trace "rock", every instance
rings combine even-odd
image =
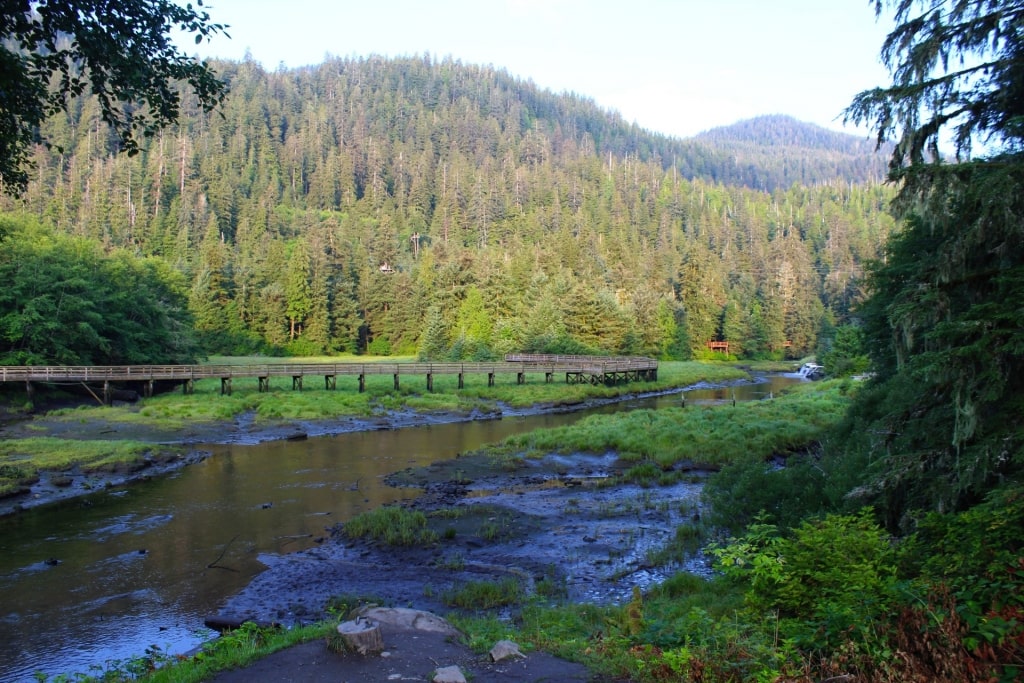
[[[449,636],[457,636],[462,634],[448,622],[442,618],[429,612],[408,608],[390,608],[374,606],[367,606],[360,610],[357,618],[370,619],[378,623],[404,630],[416,630],[426,632],[438,633]]]
[[[454,665],[452,666],[442,667],[437,669],[431,683],[467,683],[465,676],[459,666]]]
[[[517,644],[508,640],[502,640],[495,643],[490,652],[490,657],[493,662],[497,662],[514,657],[525,658],[525,655],[522,654]]]
[[[337,626],[337,630],[348,649],[363,655],[381,652],[384,648],[383,640],[379,623],[358,616],[355,620],[343,622]]]

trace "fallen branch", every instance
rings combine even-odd
[[[221,553],[214,561],[207,565],[207,568],[214,568],[223,569],[235,572],[239,570],[230,567],[218,564],[220,560],[224,557],[228,549],[238,537],[236,534],[225,546]]]

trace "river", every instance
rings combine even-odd
[[[525,431],[569,424],[594,413],[680,405],[679,392],[620,402],[586,410],[343,434],[300,441],[282,441],[248,445],[211,445],[211,458],[161,478],[0,519],[0,681],[34,681],[36,671],[52,676],[80,672],[141,655],[152,645],[169,654],[188,652],[213,634],[202,625],[224,599],[244,586],[264,568],[257,559],[260,553],[287,553],[309,548],[324,539],[326,528],[367,510],[418,495],[416,490],[391,488],[382,481],[387,474],[416,465],[427,465]],[[757,384],[687,390],[687,404],[764,398],[798,379],[774,375]]]

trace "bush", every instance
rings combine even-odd
[[[367,354],[374,356],[390,356],[392,353],[392,347],[390,341],[382,337],[377,337],[367,345]]]
[[[870,509],[865,508],[855,515],[830,515],[818,520],[807,520],[795,529],[792,537],[783,537],[774,525],[755,523],[744,536],[714,550],[718,568],[727,575],[748,584],[746,598],[749,605],[757,610],[777,610],[787,625],[787,634],[818,646],[842,642],[858,629],[864,629],[892,603],[895,594],[897,557],[887,534],[877,524]]]

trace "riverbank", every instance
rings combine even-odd
[[[803,390],[772,402],[665,410],[666,420],[655,420],[652,410],[599,417],[608,426],[604,446],[578,451],[569,446],[583,433],[594,432],[588,419],[567,428],[526,435],[452,459],[396,472],[386,478],[389,485],[421,489],[386,526],[412,525],[414,541],[370,540],[353,529],[366,527],[359,519],[333,527],[330,539],[318,547],[299,553],[259,556],[268,569],[223,603],[216,619],[234,624],[245,620],[295,625],[330,617],[334,605],[364,602],[421,609],[445,616],[468,631],[468,640],[479,648],[499,637],[518,638],[533,630],[522,625],[535,619],[569,620],[558,625],[593,639],[587,647],[565,647],[581,641],[543,638],[528,643],[593,667],[591,675],[616,679],[635,662],[613,662],[622,655],[603,651],[602,642],[614,643],[632,634],[629,614],[654,597],[651,617],[667,603],[686,604],[675,591],[684,591],[707,608],[707,617],[722,618],[740,607],[743,595],[711,580],[711,562],[702,549],[711,531],[701,493],[705,477],[718,466],[701,464],[686,447],[669,452],[656,446],[676,431],[673,423],[694,422],[719,435],[721,450],[731,457],[762,461],[785,456],[794,437],[807,443],[842,411],[807,409],[825,406],[809,385]],[[794,428],[772,439],[750,440],[743,425],[758,425],[779,411],[791,414]],[[647,426],[643,436],[656,450],[626,457],[615,445],[616,432],[638,432],[637,421]],[[278,655],[275,663],[300,661],[318,646],[308,646],[304,651]],[[827,391],[836,408],[846,403],[835,385]],[[723,433],[720,420],[740,426],[737,432]],[[536,445],[560,441],[562,448]],[[747,444],[744,456],[735,446]],[[663,457],[653,467],[656,451]]]
[[[569,426],[510,437],[501,443],[426,466],[396,471],[384,479],[390,486],[414,488],[422,493],[405,503],[405,508],[422,513],[430,542],[397,546],[353,537],[342,524],[333,528],[330,541],[302,553],[259,557],[268,569],[223,607],[228,618],[295,623],[323,615],[322,605],[338,591],[379,597],[385,604],[407,604],[426,610],[444,610],[444,597],[462,583],[512,577],[524,583],[526,592],[578,603],[604,604],[628,601],[635,587],[645,590],[679,571],[708,576],[710,566],[698,547],[707,530],[701,492],[707,474],[737,462],[764,462],[802,451],[842,417],[848,398],[839,386],[807,385],[774,400],[719,407],[669,408],[590,417]]]
[[[595,453],[554,452],[546,455],[531,445],[518,454],[490,450],[475,457],[476,450],[534,430],[576,424],[582,416],[569,413],[339,435],[332,438],[211,448],[217,456],[173,475],[92,499],[9,520],[11,548],[16,549],[6,573],[12,592],[6,598],[9,642],[22,643],[21,633],[35,632],[49,613],[42,601],[30,596],[69,590],[66,600],[75,615],[73,640],[104,648],[117,647],[123,658],[154,642],[173,652],[186,651],[192,630],[228,596],[241,592],[266,566],[263,557],[284,561],[306,549],[329,546],[322,529],[370,511],[416,498],[445,495],[449,484],[468,488],[465,498],[478,500],[489,476],[500,490],[502,477],[517,488],[531,486],[530,475],[539,477],[534,483],[552,488],[560,484],[583,499],[599,489],[612,490],[611,480],[599,481],[603,472],[626,474],[637,462],[627,463],[627,469],[598,462],[582,473],[559,461],[610,454],[599,444]],[[741,402],[735,408],[725,399],[733,390],[707,390],[680,411],[678,395],[652,399],[629,410],[611,406],[588,418],[618,433],[617,424],[642,418],[642,429],[653,445],[668,438],[658,431],[686,418],[711,426],[716,412],[735,424],[785,406],[785,401],[742,401],[769,396],[769,385],[778,397],[781,385],[770,383],[735,388]],[[52,666],[42,643],[68,642],[63,627],[60,635],[38,634],[18,647],[40,648],[40,657],[10,659],[22,675],[40,669],[56,674],[67,670]],[[483,544],[499,536],[502,515],[493,510],[486,519],[467,515],[455,532]],[[639,509],[645,488],[634,481],[635,489],[616,513],[614,501],[606,500],[593,515],[630,517],[627,503]],[[448,519],[463,505],[451,501],[430,518],[439,525],[440,550],[446,541]],[[603,533],[578,535],[585,548],[608,542]],[[683,484],[695,474],[682,464],[668,473]],[[563,524],[571,523],[572,495],[562,501]],[[557,588],[557,580],[536,582],[545,594]],[[59,566],[47,567],[40,562],[47,557],[61,560]],[[74,668],[82,671],[90,662],[80,657]],[[721,409],[703,405],[703,400],[717,401]],[[75,579],[88,575],[88,590]],[[660,503],[651,498],[648,504],[655,513]],[[316,608],[299,609],[310,619]],[[513,527],[520,517],[507,517]]]
[[[261,555],[259,559],[268,568],[245,588],[225,601],[216,618],[232,623],[250,620],[294,625],[325,617],[332,599],[343,594],[440,613],[451,611],[455,594],[468,584],[514,582],[522,588],[520,596],[603,604],[628,600],[634,586],[650,587],[682,568],[701,575],[710,572],[706,560],[692,544],[675,544],[676,538],[695,538],[700,534],[677,531],[682,525],[697,529],[701,522],[700,487],[705,472],[693,471],[676,485],[647,487],[619,479],[623,468],[614,455],[550,455],[521,464],[515,472],[505,472],[483,453],[393,475],[388,483],[421,487],[424,493],[409,503],[406,509],[422,513],[434,544],[395,545],[348,536],[344,524],[333,527],[329,541],[306,551],[284,555]]]
[[[254,444],[268,441],[297,440],[348,433],[582,410],[637,398],[675,392],[702,382],[720,384],[750,380],[746,371],[729,366],[697,363],[665,363],[658,382],[606,387],[538,383],[517,390],[512,387],[468,386],[461,390],[438,381],[436,394],[422,394],[407,390],[398,392],[371,383],[366,394],[347,391],[268,392],[236,391],[234,396],[218,396],[214,381],[198,382],[194,396],[164,395],[130,404],[100,407],[66,397],[40,407],[40,412],[4,410],[0,428],[0,517],[165,475],[208,457],[202,445],[225,444]],[[63,454],[58,465],[47,457],[52,449],[68,450],[68,444],[89,441],[92,449],[118,450],[128,443],[136,444],[134,455],[123,455],[113,463],[101,453],[86,458]],[[290,401],[294,404],[285,418],[282,405]],[[523,398],[544,399],[524,404]],[[520,399],[510,404],[511,395]]]

